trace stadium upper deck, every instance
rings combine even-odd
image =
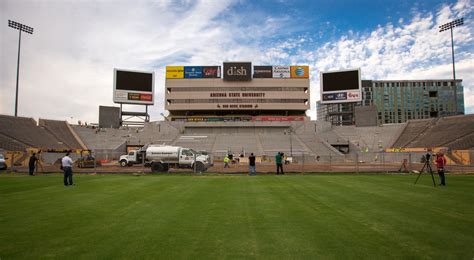
[[[309,91],[310,87],[308,66],[254,66],[252,70],[251,62],[238,62],[236,63],[224,63],[223,75],[221,79],[221,66],[194,66],[190,67],[178,66],[167,66],[167,72],[165,98],[165,107],[170,113],[170,120],[205,121],[218,121],[235,118],[246,121],[270,121],[282,117],[289,121],[301,121],[306,120],[305,111],[310,108],[309,100],[310,96]]]

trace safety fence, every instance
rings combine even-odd
[[[284,172],[301,173],[325,172],[370,173],[408,173],[429,170],[436,171],[435,155],[419,152],[360,152],[343,155],[334,153],[328,154],[313,154],[298,152],[283,154],[282,161]],[[121,154],[111,151],[99,151],[94,151],[89,155],[81,157],[74,155],[75,167],[75,172],[94,173],[131,173],[135,172],[150,173],[151,169],[140,163],[124,166],[120,166],[118,159]],[[210,154],[210,161],[213,165],[205,172],[218,173],[247,173],[249,166],[248,154],[241,154],[233,155],[228,168],[224,166],[224,153]],[[474,159],[473,152],[461,153],[448,151],[444,154],[447,161],[446,169],[448,173],[474,173]],[[256,167],[257,173],[276,173],[275,153],[267,153],[262,155],[256,154]],[[48,154],[44,153],[42,157],[41,165],[37,167],[37,172],[59,172],[59,160],[64,154]],[[194,172],[194,169],[170,169],[165,172],[173,173],[184,172]],[[18,171],[27,171],[27,165],[19,165],[9,170]]]

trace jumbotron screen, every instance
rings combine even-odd
[[[124,104],[133,104],[154,105],[153,91],[154,93],[154,72],[135,71],[129,70],[114,69],[114,102]]]
[[[328,72],[322,72],[322,92],[338,91],[353,90],[359,89],[359,82],[360,84],[359,75],[359,70],[349,70],[351,71]]]
[[[134,72],[117,70],[116,77],[116,90],[124,90],[141,91],[152,92],[153,86],[153,74],[151,73]]]

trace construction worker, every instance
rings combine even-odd
[[[224,159],[224,168],[230,168],[229,164],[230,160],[229,156],[227,154]]]

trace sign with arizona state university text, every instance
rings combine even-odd
[[[224,80],[229,81],[249,81],[252,79],[251,66],[251,62],[224,62],[224,68],[223,70]]]

